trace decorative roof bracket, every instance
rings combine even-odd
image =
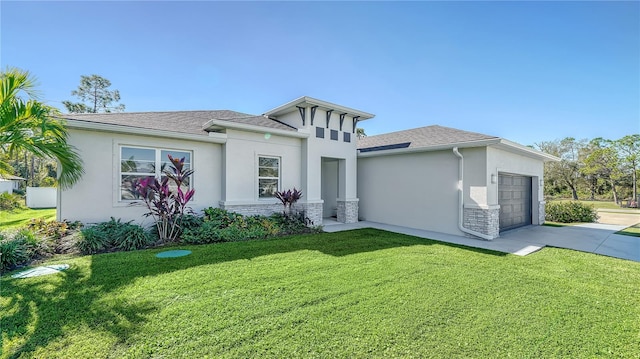
[[[353,124],[352,133],[355,133],[356,131],[356,127],[359,120],[358,120],[360,116],[357,116],[353,117]]]
[[[302,121],[302,125],[305,126],[306,112],[306,108],[304,107],[296,106],[298,109],[301,116]]]
[[[340,131],[342,131],[343,124],[345,117],[347,114],[348,113],[344,113],[340,114]]]
[[[316,111],[316,110],[318,106],[312,106],[311,109],[311,123],[310,123],[312,127],[314,124],[314,119]]]
[[[326,113],[326,128],[329,128],[330,121],[331,115],[333,111],[334,110],[327,110]]]

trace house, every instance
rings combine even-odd
[[[187,166],[195,171],[189,185],[197,190],[190,206],[196,211],[212,206],[216,206],[244,214],[268,214],[282,210],[282,206],[274,196],[274,191],[297,187],[303,191],[303,197],[297,204],[315,224],[320,225],[324,216],[335,215],[339,222],[349,223],[358,221],[356,146],[355,130],[358,122],[371,119],[374,115],[347,107],[303,96],[258,116],[231,111],[193,111],[134,113],[72,114],[64,116],[69,130],[69,143],[77,148],[84,161],[85,175],[72,189],[59,191],[57,219],[79,220],[86,223],[103,221],[111,216],[138,222],[146,211],[131,189],[134,180],[149,176],[160,176],[162,168],[168,161],[167,155],[186,159]]]
[[[305,195],[297,204],[316,225],[322,224],[324,218],[335,217],[338,222],[352,223],[362,219],[456,234],[469,233],[486,239],[497,238],[499,231],[521,225],[543,223],[544,203],[541,190],[543,162],[553,157],[500,138],[435,126],[358,139],[355,132],[359,122],[374,118],[370,113],[308,97],[302,97],[257,116],[226,110],[64,115],[69,131],[69,143],[77,148],[84,161],[86,174],[72,189],[59,191],[57,211],[58,219],[79,220],[86,223],[99,222],[112,217],[140,221],[146,210],[132,189],[133,180],[149,176],[160,176],[168,161],[167,155],[185,158],[186,165],[195,171],[188,184],[197,191],[190,205],[195,211],[214,206],[245,214],[270,214],[283,208],[274,197],[274,191],[297,187]],[[463,220],[461,226],[455,225],[461,212]]]
[[[499,237],[499,232],[527,225],[544,223],[545,203],[543,195],[543,165],[545,161],[554,161],[558,158],[501,138],[439,126],[428,126],[419,128],[363,138],[358,144],[358,192],[360,200],[360,218],[365,220],[457,235],[468,234],[489,240]]]
[[[20,181],[24,181],[25,179],[21,177],[10,175],[5,174],[5,175],[0,174],[0,193],[8,192],[9,193],[13,193],[14,190],[18,190],[20,187]]]

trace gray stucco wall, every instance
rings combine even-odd
[[[457,225],[458,207],[458,160],[451,151],[437,151],[375,157],[358,157],[358,191],[360,219],[377,222],[460,235]]]

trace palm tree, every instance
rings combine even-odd
[[[62,188],[69,188],[80,179],[83,173],[82,161],[75,148],[67,143],[68,133],[62,121],[55,118],[59,113],[57,109],[37,101],[38,93],[35,89],[36,80],[29,72],[14,68],[8,68],[0,74],[0,171],[6,172],[9,168],[5,155],[10,157],[17,151],[22,150],[32,153],[35,157],[55,159],[58,163],[59,175],[59,183]]]

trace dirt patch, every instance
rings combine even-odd
[[[640,214],[616,213],[598,211],[599,218],[598,223],[609,224],[621,225],[630,226],[635,224],[640,223]]]

